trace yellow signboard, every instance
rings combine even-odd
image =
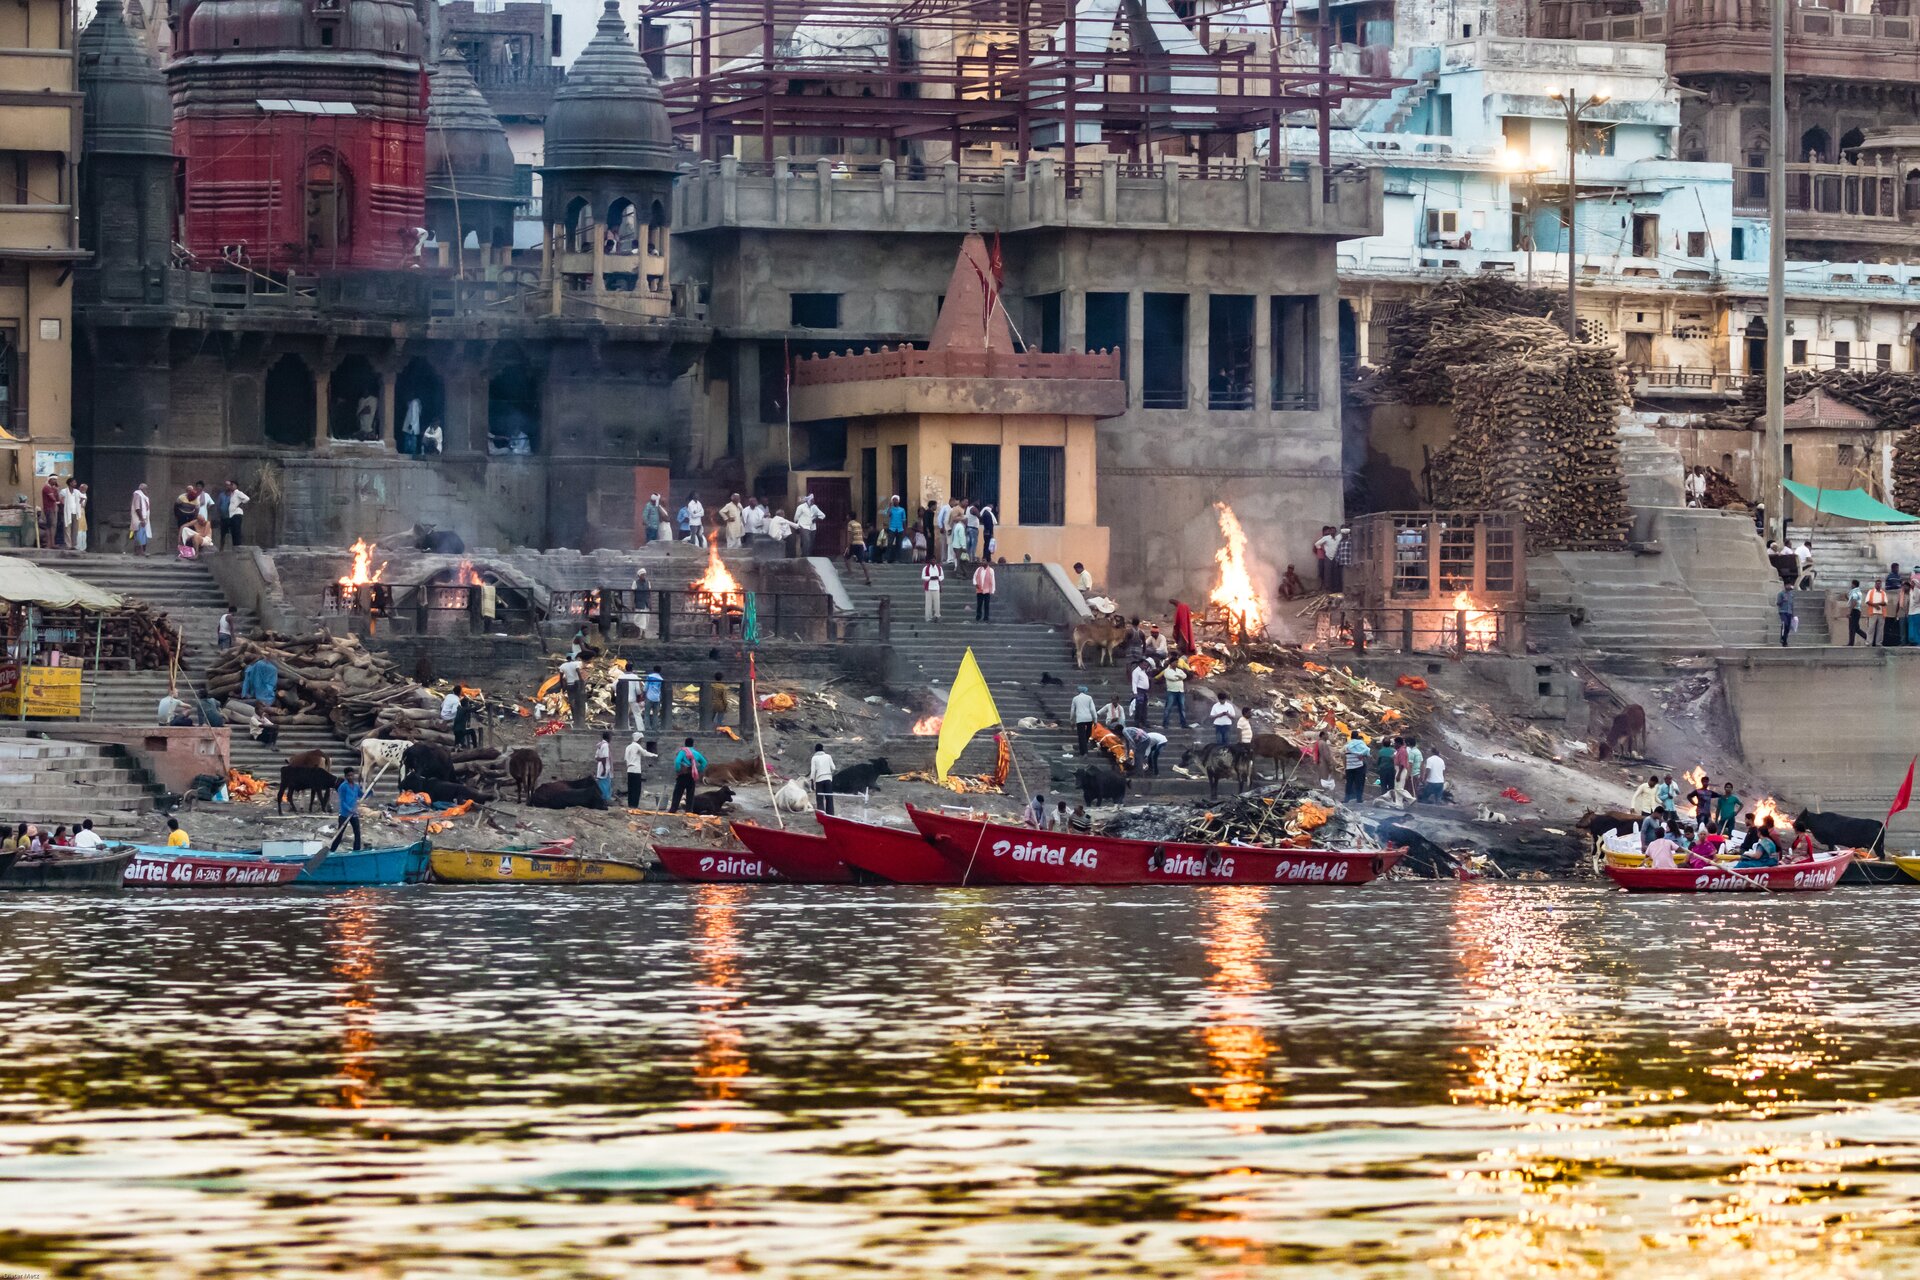
[[[26,668],[23,687],[17,667],[0,667],[0,718],[18,718],[22,715],[21,698],[24,690],[26,717],[78,719],[82,713],[81,669],[77,667],[56,668],[35,666]]]

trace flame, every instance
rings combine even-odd
[[[1220,570],[1220,582],[1210,593],[1210,600],[1227,614],[1230,635],[1236,640],[1264,632],[1264,615],[1258,591],[1254,587],[1246,556],[1247,538],[1237,517],[1225,502],[1215,502],[1218,521],[1225,545],[1215,553]]]
[[[1465,614],[1465,630],[1466,650],[1470,652],[1489,652],[1496,648],[1499,631],[1498,619],[1490,612],[1481,610],[1466,591],[1461,590],[1454,599],[1452,608]]]
[[[1681,775],[1684,782],[1693,788],[1698,788],[1705,782],[1708,776],[1705,771],[1704,765],[1698,765],[1693,769]]]
[[[710,543],[708,562],[703,576],[692,584],[694,590],[718,601],[730,596],[737,596],[741,590],[740,584],[728,570],[719,556],[716,547]]]
[[[937,715],[930,715],[919,719],[914,722],[911,731],[914,736],[934,736],[939,734],[943,721],[943,716]]]
[[[450,585],[475,586],[481,586],[485,585],[484,581],[478,573],[470,560],[463,560],[458,567]]]
[[[343,596],[350,596],[360,586],[381,581],[387,564],[383,561],[377,568],[372,566],[372,559],[378,547],[357,538],[352,548],[353,563],[351,571],[339,578]]]
[[[1777,829],[1793,824],[1793,816],[1784,810],[1778,801],[1771,797],[1765,797],[1757,801],[1752,809],[1753,825],[1758,826],[1763,824],[1770,817]]]

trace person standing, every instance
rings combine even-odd
[[[695,494],[690,494],[684,509],[687,517],[688,541],[693,545],[704,547],[708,544],[704,521],[705,509]]]
[[[1174,639],[1181,653],[1188,655],[1196,653],[1191,610],[1185,603],[1177,600],[1168,600],[1173,609],[1172,627]]]
[[[653,493],[643,508],[642,517],[647,543],[651,544],[660,540],[660,529],[666,517],[659,493]]]
[[[214,499],[210,488],[205,481],[196,481],[192,487],[196,509],[195,518],[211,523],[214,505]]]
[[[1436,803],[1443,802],[1445,797],[1445,761],[1438,751],[1425,756],[1424,767],[1424,780],[1421,787],[1420,800],[1425,803]]]
[[[835,766],[833,759],[823,744],[817,744],[809,763],[809,778],[817,812],[833,815],[835,811],[833,793]]]
[[[1637,787],[1630,798],[1629,807],[1635,814],[1643,816],[1650,812],[1663,807],[1658,802],[1658,792],[1659,783],[1657,775],[1649,775],[1646,782]]]
[[[1151,678],[1150,668],[1146,659],[1142,656],[1133,666],[1130,677],[1130,683],[1133,699],[1132,719],[1135,724],[1143,726],[1148,723],[1147,717]]]
[[[703,726],[710,731],[718,731],[724,721],[729,705],[728,691],[721,672],[715,671],[710,682],[701,690],[701,707]]]
[[[354,838],[353,849],[358,852],[362,847],[362,833],[358,810],[364,791],[358,779],[357,768],[347,767],[336,792],[338,825],[329,850],[337,850],[350,825]]]
[[[1216,698],[1209,711],[1209,718],[1214,729],[1216,745],[1228,745],[1239,718],[1239,710],[1223,690]]]
[[[664,678],[658,664],[649,671],[644,681],[645,699],[642,727],[655,732],[662,732],[667,728],[664,716]]]
[[[718,515],[724,529],[727,549],[737,549],[741,544],[745,530],[744,512],[739,493],[733,493],[720,510]]]
[[[252,499],[230,478],[225,485],[225,521],[223,531],[227,544],[236,547],[242,545],[245,509]]]
[[[41,529],[40,546],[47,548],[64,547],[64,516],[63,497],[57,477],[49,476],[40,491],[41,509]]]
[[[222,612],[216,626],[216,649],[222,651],[232,648],[235,640],[235,620],[230,607]]]
[[[611,733],[604,730],[594,748],[593,765],[593,777],[603,799],[610,804],[612,799],[611,738]]]
[[[1077,751],[1081,757],[1088,753],[1092,729],[1096,719],[1096,707],[1086,685],[1080,685],[1070,705],[1070,716],[1075,730]]]
[[[765,536],[768,512],[763,502],[757,497],[747,505],[743,514],[745,529],[745,542],[752,543]]]
[[[1864,599],[1866,608],[1868,645],[1879,647],[1883,643],[1886,605],[1886,592],[1876,577],[1866,591]]]
[[[707,767],[707,760],[694,746],[694,739],[689,736],[674,757],[675,781],[668,812],[677,811],[683,799],[690,802],[700,779]]]
[[[886,529],[888,537],[888,561],[897,564],[901,559],[901,546],[906,541],[906,512],[899,495],[892,495],[886,515]]]
[[[138,555],[145,556],[152,536],[151,521],[152,506],[146,483],[142,482],[135,487],[130,504],[130,534]]]
[[[80,485],[76,478],[68,477],[67,486],[62,497],[62,513],[64,542],[67,549],[77,551],[84,550],[84,543],[78,541],[79,532],[84,529],[83,516],[84,504]]]
[[[1379,790],[1383,796],[1392,791],[1395,771],[1395,756],[1398,749],[1398,740],[1383,736],[1374,756],[1374,761]]]
[[[643,741],[641,732],[635,731],[624,752],[627,808],[636,809],[641,808],[645,761],[656,756]]]
[[[989,622],[991,606],[997,583],[995,570],[991,563],[983,561],[976,569],[973,576],[976,605],[975,621],[983,623]],[[937,566],[937,557],[929,556],[929,563]]]
[[[1162,728],[1167,728],[1170,716],[1177,712],[1183,729],[1190,728],[1185,709],[1185,685],[1187,678],[1187,671],[1176,663],[1166,665],[1162,673],[1162,678],[1165,684],[1165,698],[1163,705]]]
[[[563,689],[569,705],[572,723],[576,727],[584,727],[586,712],[586,687],[584,682],[582,662],[577,653],[568,657],[559,668]]]
[[[1331,592],[1332,586],[1335,545],[1337,541],[1334,527],[1330,525],[1323,525],[1319,536],[1313,544],[1318,583],[1321,593]]]
[[[1367,767],[1371,754],[1368,744],[1355,732],[1350,738],[1345,749],[1345,783],[1344,798],[1347,803],[1362,803],[1364,798]]]
[[[924,620],[929,622],[941,619],[941,582],[945,572],[937,562],[929,560],[922,568],[921,573],[924,601]],[[902,510],[896,506],[895,510]]]
[[[1865,633],[1861,625],[1862,609],[1864,597],[1859,579],[1852,579],[1848,596],[1848,647],[1853,647],[1856,640],[1865,638]]]
[[[643,695],[641,677],[629,665],[622,668],[616,677],[614,687],[615,731],[636,730],[640,728],[638,708]]]
[[[814,554],[814,545],[819,523],[825,512],[814,503],[811,492],[804,494],[795,514],[794,523],[798,531],[801,558],[810,557]]]
[[[1906,579],[1896,562],[1890,566],[1890,570],[1883,583],[1886,604],[1885,623],[1882,632],[1882,643],[1890,647],[1903,645],[1907,607]]]
[[[1789,638],[1796,624],[1794,592],[1791,587],[1783,585],[1776,597],[1776,607],[1778,611],[1780,623],[1780,647],[1789,647]]]

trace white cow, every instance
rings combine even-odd
[[[399,770],[405,751],[414,743],[403,739],[382,739],[369,736],[361,741],[359,749],[363,785],[370,793],[381,771],[388,769]]]
[[[786,781],[774,794],[774,804],[777,812],[793,812],[802,813],[814,811],[814,805],[810,789],[803,780],[797,778]]]

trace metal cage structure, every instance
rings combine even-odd
[[[1425,653],[1523,652],[1526,590],[1525,523],[1517,514],[1499,511],[1413,511],[1375,513],[1355,519],[1350,529],[1354,549],[1345,572],[1346,609],[1330,616],[1329,624],[1341,628],[1339,642]]]
[[[761,162],[774,159],[777,139],[871,139],[877,161],[958,160],[966,147],[993,144],[1021,167],[1038,151],[1059,154],[1071,176],[1079,148],[1093,146],[1133,164],[1153,164],[1157,146],[1177,140],[1196,161],[1220,160],[1242,167],[1237,138],[1264,129],[1269,140],[1310,118],[1318,130],[1318,163],[1329,168],[1331,112],[1347,98],[1386,98],[1403,80],[1334,70],[1324,3],[1313,26],[1289,22],[1285,0],[1199,0],[813,0],[649,0],[640,7],[642,51],[660,78],[675,134],[695,137],[701,159],[717,159],[738,138],[759,138]],[[948,156],[926,155],[926,146],[945,143]],[[1269,148],[1265,166],[1283,167]]]

